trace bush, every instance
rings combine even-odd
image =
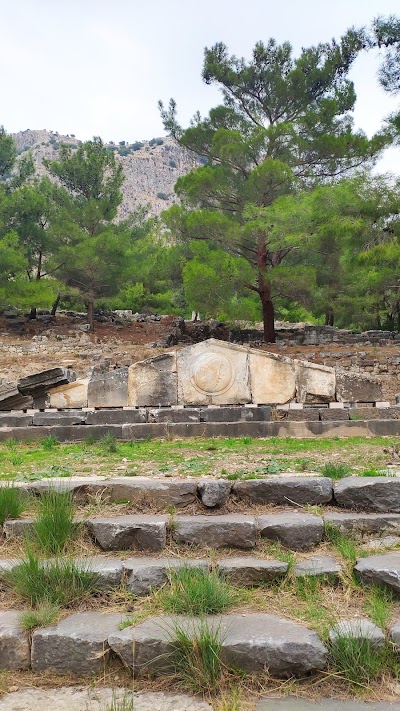
[[[46,604],[67,607],[79,603],[89,595],[97,592],[99,587],[97,574],[67,558],[43,561],[31,550],[27,549],[23,560],[9,572],[5,576],[5,580],[17,593],[20,597],[29,602],[33,606],[38,606]]]
[[[19,488],[12,486],[0,487],[0,525],[3,525],[6,520],[18,518],[24,510],[27,498],[25,492]]]
[[[39,513],[33,527],[34,541],[40,551],[47,555],[58,555],[63,552],[66,543],[74,537],[77,527],[74,521],[74,505],[72,495],[68,492],[48,491],[41,496]]]

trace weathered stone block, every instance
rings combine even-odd
[[[196,423],[200,422],[200,412],[199,408],[183,408],[179,409],[162,408],[152,409],[148,411],[148,423]]]
[[[354,535],[368,533],[366,534],[375,533],[393,532],[395,533],[400,532],[400,514],[395,514],[375,513],[371,514],[365,513],[352,513],[330,512],[324,515],[324,522],[339,529],[341,532]]]
[[[110,648],[108,642],[108,636],[118,631],[118,625],[123,621],[124,616],[118,613],[81,612],[73,614],[50,627],[37,629],[34,633],[32,639],[32,669],[35,673],[50,670],[60,673],[72,673],[79,676],[97,674],[103,670],[110,655]]]
[[[79,379],[74,382],[66,384],[53,388],[50,393],[49,398],[50,407],[61,409],[65,409],[84,408],[88,406],[88,386],[89,378],[84,379]]]
[[[365,584],[372,585],[382,585],[387,586],[393,590],[398,595],[400,595],[400,551],[394,551],[386,553],[358,559],[354,569],[356,577]]]
[[[272,560],[264,560],[256,557],[247,556],[245,557],[220,559],[217,564],[218,571],[227,578],[232,583],[238,585],[259,585],[257,584],[268,582],[284,577],[288,569],[288,564],[280,561]]]
[[[359,374],[351,373],[337,369],[336,374],[336,400],[343,402],[373,402],[383,400],[382,387],[380,382],[371,378],[367,378]]]
[[[0,611],[0,667],[1,671],[17,671],[30,669],[30,648],[29,635],[21,626],[19,621],[21,613],[20,611]]]
[[[251,383],[252,402],[262,404],[283,404],[290,401],[295,395],[296,381],[294,361],[286,357],[269,353],[250,351],[249,356],[250,384]]]
[[[283,476],[277,477],[238,481],[233,484],[233,493],[240,499],[245,499],[255,503],[283,505],[288,505],[310,504],[314,505],[331,502],[333,496],[332,479],[321,477],[290,477]]]
[[[16,383],[6,383],[0,383],[0,411],[27,409],[32,406],[33,400],[31,396],[24,395],[19,391]]]
[[[294,565],[293,572],[296,577],[310,576],[315,577],[329,578],[337,582],[343,569],[340,563],[334,558],[330,556],[317,556],[298,563]]]
[[[273,676],[301,676],[324,668],[327,660],[327,651],[316,634],[302,625],[277,616],[259,613],[205,618],[208,627],[218,631],[220,636],[222,661],[226,664],[248,673],[262,673],[266,667]],[[109,645],[121,658],[125,665],[132,667],[136,675],[152,673],[160,674],[171,671],[173,667],[173,632],[177,625],[190,637],[196,637],[203,622],[196,618],[180,617],[157,617],[109,636]]]
[[[86,420],[86,413],[78,410],[74,412],[38,412],[33,415],[33,426],[67,426],[84,424]]]
[[[335,399],[336,381],[335,369],[330,367],[301,361],[296,361],[296,386],[297,400],[304,403],[323,402],[328,402]]]
[[[320,517],[309,514],[291,513],[285,514],[274,514],[258,516],[257,521],[261,536],[269,539],[278,541],[288,548],[294,550],[306,550],[320,543],[323,535],[323,522]]]
[[[358,618],[356,619],[342,620],[332,627],[329,633],[330,642],[334,643],[339,639],[345,637],[351,638],[361,644],[363,641],[368,640],[373,648],[377,648],[382,647],[385,643],[385,636],[381,629],[374,624],[367,618]]]
[[[101,556],[89,556],[74,559],[77,566],[86,571],[94,573],[96,575],[97,583],[100,587],[108,589],[110,588],[117,587],[120,583],[122,578],[123,568],[122,561],[116,558]]]
[[[24,395],[32,395],[35,397],[39,394],[47,391],[55,387],[69,383],[76,380],[76,376],[74,372],[68,369],[60,367],[56,367],[33,374],[20,379],[17,384],[19,391]]]
[[[108,498],[112,501],[116,501],[127,500],[134,503],[152,504],[163,507],[167,506],[180,507],[194,503],[196,499],[197,483],[195,479],[178,479],[142,477],[117,477],[110,480],[104,490],[104,497]]]
[[[89,519],[86,523],[88,529],[90,533],[103,550],[121,550],[130,549],[147,551],[158,551],[164,549],[166,542],[166,529],[167,517],[163,516],[139,515],[124,516],[105,518],[97,518]]]
[[[137,363],[129,367],[128,389],[129,393],[128,400],[128,404],[135,407],[148,406],[154,407],[176,405],[177,403],[177,388],[176,353],[166,353]]]
[[[28,414],[22,413],[9,413],[11,414],[0,413],[0,427],[27,427],[31,425],[33,420],[33,416]]]
[[[4,522],[3,529],[6,538],[24,538],[30,536],[33,530],[34,520],[33,518],[25,518],[21,519],[9,519]]]
[[[231,490],[231,482],[223,479],[205,479],[199,481],[197,488],[199,497],[204,506],[211,508],[221,508],[226,504],[229,498]]]
[[[324,421],[325,420],[333,421],[348,420],[350,419],[349,410],[347,409],[321,409],[317,412],[319,413],[320,420]]]
[[[88,407],[109,407],[111,408],[128,406],[128,367],[123,367],[104,373],[95,373],[90,379],[88,385]]]
[[[245,348],[213,339],[210,339],[201,343],[180,350],[177,354],[178,388],[178,403],[188,405],[231,404],[238,404],[251,402],[251,397],[247,349]]]
[[[271,419],[271,407],[265,406],[254,407],[246,406],[245,407],[239,406],[221,406],[217,408],[199,408],[200,418],[200,422],[214,423],[221,422],[269,422]]]
[[[174,527],[172,533],[174,540],[180,543],[193,544],[215,548],[227,546],[246,549],[255,547],[256,530],[255,517],[239,514],[227,514],[218,516],[177,516],[174,520]]]
[[[210,566],[210,562],[206,560],[192,559],[178,559],[139,557],[141,558],[130,558],[123,561],[123,568],[127,575],[127,589],[133,594],[140,596],[149,594],[152,590],[160,587],[168,581],[170,571],[183,567],[191,567],[200,568],[204,570],[209,570]]]
[[[340,506],[355,510],[359,509],[373,511],[400,513],[400,477],[381,477],[347,477],[335,483],[334,492],[334,496],[337,503]]]

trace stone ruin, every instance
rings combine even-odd
[[[340,369],[299,360],[214,339],[210,339],[173,352],[167,352],[129,366],[107,371],[94,371],[88,378],[76,380],[74,372],[61,368],[55,368],[22,378],[16,383],[4,383],[0,385],[0,410],[26,410],[30,408],[50,409],[174,407],[254,405],[293,406],[326,404],[347,403],[382,403],[381,385],[377,379],[357,376]]]

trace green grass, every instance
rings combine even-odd
[[[114,435],[110,433],[106,433],[99,441],[100,447],[108,454],[113,454],[118,452],[118,444],[116,439]]]
[[[46,555],[58,555],[62,553],[67,543],[75,537],[77,526],[74,520],[74,505],[72,495],[68,492],[49,491],[42,494],[39,503],[39,512],[33,526],[33,537],[36,545],[41,552]]]
[[[20,597],[34,607],[46,604],[67,607],[77,604],[98,590],[98,576],[88,570],[85,566],[76,564],[73,560],[66,558],[42,561],[36,553],[28,549],[25,553],[25,557],[21,562],[5,575],[5,579],[9,586],[13,588]]]
[[[368,687],[372,681],[382,674],[391,670],[398,676],[399,664],[392,648],[388,645],[376,649],[370,639],[359,639],[344,635],[331,642],[328,647],[331,666],[339,676],[353,687]]]
[[[44,600],[34,609],[22,612],[19,620],[22,628],[27,631],[33,631],[35,628],[47,626],[54,624],[57,620],[60,613],[60,609],[58,605],[47,601],[48,600]]]
[[[222,578],[216,572],[188,566],[169,570],[169,576],[170,584],[162,588],[157,594],[158,601],[162,609],[169,614],[179,614],[198,615],[213,614],[221,612],[233,605],[238,600],[238,593]]]
[[[374,586],[366,591],[365,596],[364,608],[369,618],[379,627],[383,629],[387,628],[392,616],[392,607],[394,600],[393,592],[389,588],[377,587]]]
[[[41,441],[42,446],[44,450],[48,451],[51,450],[58,445],[58,440],[53,435],[49,435]]]
[[[342,556],[346,562],[353,564],[359,556],[359,552],[357,548],[357,544],[353,541],[351,537],[345,535],[335,526],[329,522],[325,522],[324,527],[324,536],[333,546],[336,550],[338,554]]]
[[[27,496],[25,491],[17,487],[9,486],[0,487],[0,525],[3,525],[7,519],[15,519],[19,517],[26,507],[27,501]]]
[[[330,463],[328,462],[322,467],[321,472],[322,476],[337,480],[346,477],[350,475],[351,469],[348,465],[342,463],[338,464],[334,463]]]
[[[224,666],[221,659],[222,643],[220,636],[220,631],[218,627],[212,627],[203,620],[196,631],[189,632],[183,627],[178,624],[174,625],[170,643],[173,650],[171,654],[177,683],[185,689],[194,693],[212,693],[220,688],[224,672]]]
[[[110,702],[106,702],[105,705],[101,705],[101,711],[135,711],[135,705],[132,693],[125,691],[121,697],[117,690],[113,690],[112,694],[112,698]]]

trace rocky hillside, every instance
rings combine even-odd
[[[112,143],[107,144],[108,148],[116,153],[117,158],[123,165],[125,176],[123,188],[123,199],[118,216],[122,219],[142,204],[149,204],[153,215],[157,215],[176,201],[173,189],[177,179],[200,164],[193,155],[182,149],[172,138],[164,137],[129,144],[124,142],[116,144]],[[20,154],[31,150],[39,175],[45,173],[43,158],[57,159],[59,145],[63,142],[76,148],[80,142],[73,134],[65,136],[46,130],[28,130],[12,134]]]

